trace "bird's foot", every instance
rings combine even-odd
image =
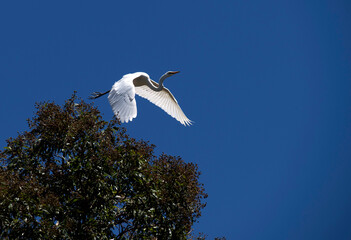
[[[103,94],[100,92],[93,92],[88,98],[92,100],[97,98],[101,96]]]

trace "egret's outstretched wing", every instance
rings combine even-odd
[[[116,82],[113,86],[108,96],[108,99],[114,113],[120,120],[122,123],[130,121],[137,116],[137,110],[135,98],[135,88],[132,81],[128,75],[125,75],[122,79]]]
[[[135,79],[134,81],[135,89],[135,93],[140,96],[148,100],[156,105],[162,109],[177,120],[182,124],[186,126],[192,124],[192,121],[187,118],[180,107],[177,101],[169,90],[166,88],[158,92],[151,89],[147,86],[145,81],[147,81],[146,77],[141,76],[141,77]],[[150,80],[153,85],[157,88],[159,84],[152,80]]]

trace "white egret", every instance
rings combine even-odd
[[[165,79],[179,72],[180,71],[169,71],[162,75],[158,83],[150,79],[149,75],[143,72],[138,72],[125,75],[112,86],[112,89],[103,93],[99,92],[95,92],[88,98],[95,99],[109,93],[108,98],[110,104],[115,115],[119,118],[122,123],[130,121],[137,116],[137,110],[135,98],[135,94],[136,94],[148,100],[158,106],[185,126],[193,124],[191,123],[193,122],[186,117],[175,98],[169,90],[162,85]]]

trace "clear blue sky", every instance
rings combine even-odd
[[[171,155],[180,155],[185,161],[197,163],[202,173],[201,179],[209,195],[208,204],[194,229],[208,234],[210,239],[219,236],[240,240],[351,239],[351,5],[351,1],[303,0],[290,1],[265,0],[203,1],[10,1],[0,3],[0,68],[1,92],[0,99],[1,121],[0,147],[5,147],[5,139],[17,135],[17,131],[27,130],[26,119],[33,116],[35,102],[51,100],[61,104],[77,89],[79,96],[86,98],[92,91],[107,91],[123,74],[139,71],[147,72],[156,81],[166,70],[181,70],[180,74],[166,80],[165,84],[174,94],[184,111],[195,124],[191,127],[184,127],[157,107],[141,98],[137,99],[138,117],[130,123],[124,125],[132,137],[149,141],[157,146],[156,153],[164,152]],[[110,120],[113,115],[106,98],[95,100],[106,120]]]

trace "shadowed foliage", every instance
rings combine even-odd
[[[97,108],[78,99],[75,94],[61,106],[51,102],[36,104],[37,111],[32,120],[28,120],[29,131],[20,134],[15,138],[8,139],[7,146],[0,154],[1,163],[0,174],[0,239],[174,239],[189,239],[192,226],[201,215],[201,209],[205,206],[203,199],[207,197],[202,184],[198,182],[199,172],[196,164],[186,163],[180,158],[163,154],[157,158],[153,153],[154,146],[144,141],[137,141],[129,136],[116,119],[107,122],[103,120]]]

